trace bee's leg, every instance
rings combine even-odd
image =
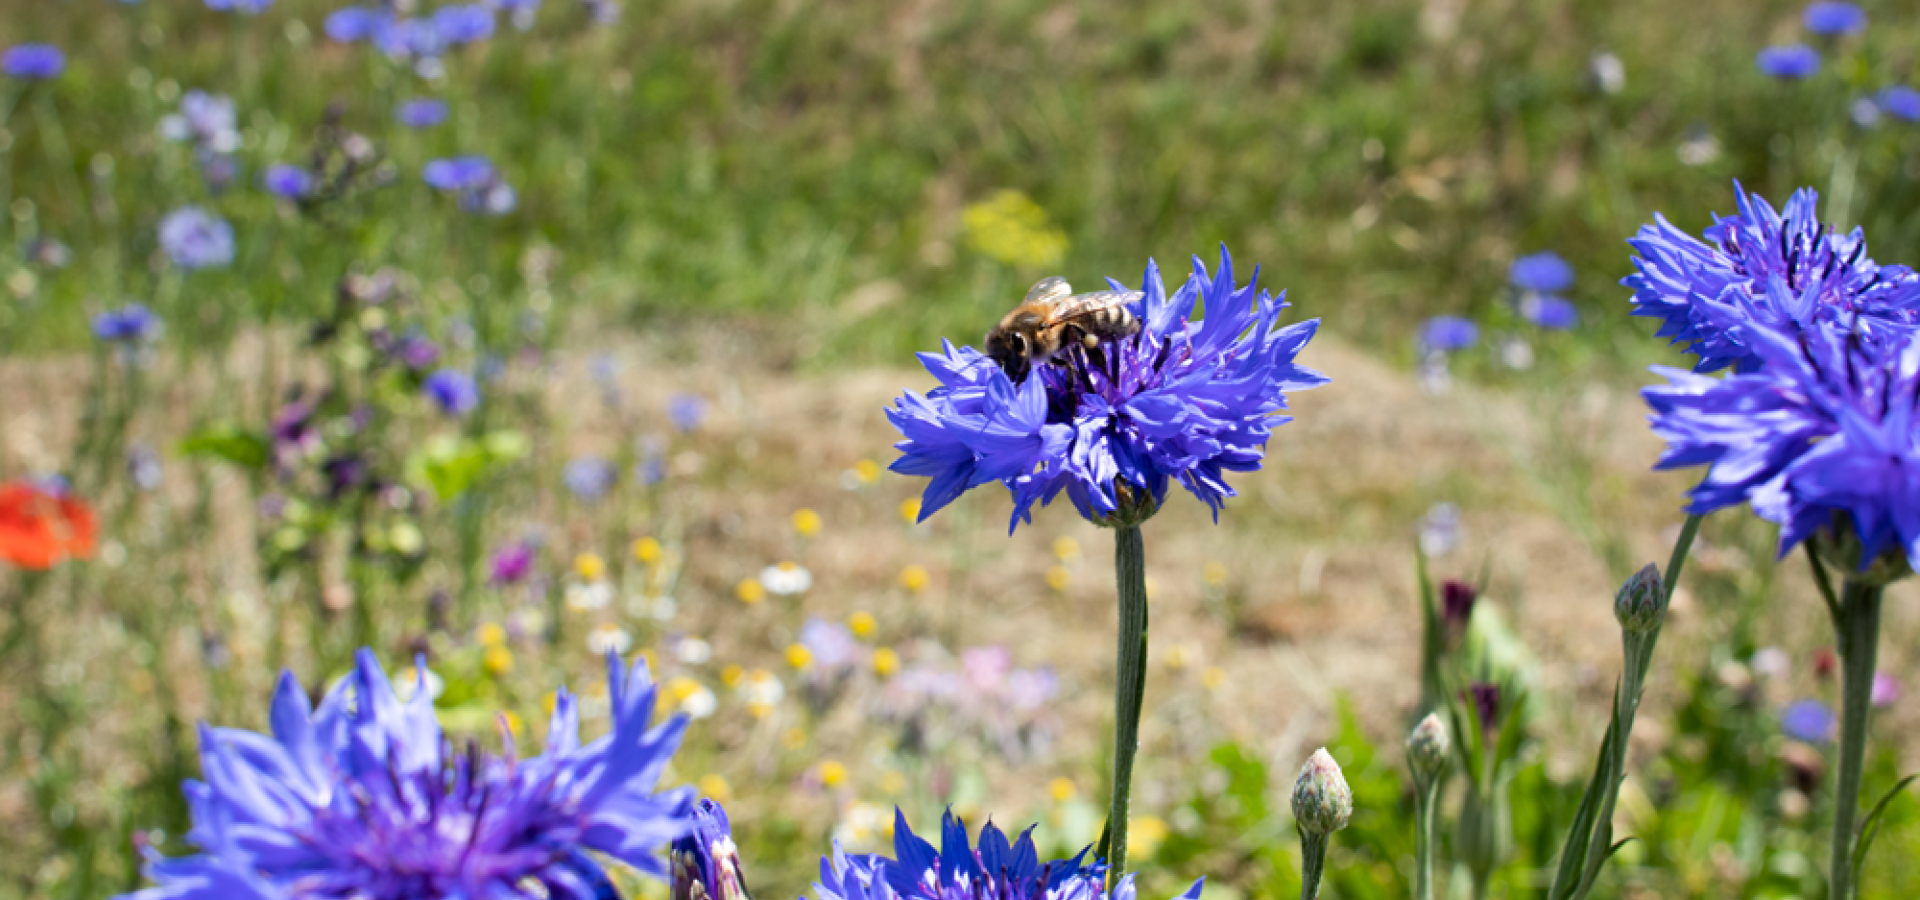
[[[1101,348],[1100,341],[1090,336],[1082,342],[1082,345],[1090,367],[1097,367],[1104,373],[1111,375],[1107,356]]]

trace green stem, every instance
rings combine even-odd
[[[1317,900],[1319,893],[1319,887],[1323,877],[1325,861],[1331,836],[1310,834],[1301,831],[1302,855],[1302,883],[1301,900]]]
[[[1865,754],[1872,685],[1876,669],[1883,586],[1849,577],[1844,583],[1841,596],[1839,644],[1843,667],[1841,728],[1830,868],[1829,900],[1850,900],[1856,893],[1852,863]]]
[[[1115,692],[1114,774],[1109,819],[1111,843],[1107,878],[1109,891],[1113,890],[1126,870],[1132,772],[1139,742],[1139,725],[1143,706],[1147,652],[1148,612],[1144,567],[1144,543],[1138,524],[1115,528],[1116,546],[1115,560],[1119,607],[1117,650],[1118,667]]]
[[[1441,779],[1437,774],[1431,778],[1416,778],[1416,810],[1415,885],[1414,900],[1433,900],[1432,877],[1434,843],[1436,824],[1436,808],[1438,804]]]

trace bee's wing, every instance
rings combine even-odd
[[[1063,277],[1053,276],[1043,279],[1035,284],[1026,294],[1023,304],[1053,304],[1068,299],[1071,295],[1071,287]]]
[[[1099,291],[1071,296],[1053,306],[1049,311],[1043,325],[1051,325],[1070,320],[1102,309],[1128,306],[1144,296],[1138,291]]]

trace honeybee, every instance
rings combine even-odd
[[[1103,291],[1074,295],[1067,281],[1057,276],[1043,279],[1030,288],[1021,304],[1006,314],[985,337],[985,353],[1016,382],[1023,380],[1034,364],[1052,361],[1066,348],[1078,343],[1091,353],[1103,342],[1123,339],[1140,332],[1140,321],[1129,307],[1143,296],[1140,291]]]

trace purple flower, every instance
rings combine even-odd
[[[702,798],[693,807],[694,826],[691,831],[674,840],[670,848],[671,896],[677,900],[749,900],[737,849],[731,835],[730,823],[724,809],[712,799]]]
[[[1804,44],[1793,44],[1765,48],[1756,55],[1756,66],[1764,74],[1782,80],[1804,80],[1817,72],[1821,62],[1819,55],[1814,49]]]
[[[893,471],[929,477],[920,512],[922,521],[972,487],[1000,481],[1013,493],[1012,528],[1064,491],[1081,515],[1098,522],[1116,514],[1138,521],[1161,504],[1174,479],[1215,511],[1233,494],[1225,473],[1258,470],[1271,429],[1286,422],[1286,392],[1324,385],[1328,378],[1294,361],[1319,326],[1316,319],[1280,328],[1276,318],[1285,304],[1251,285],[1235,289],[1230,261],[1223,248],[1220,272],[1211,278],[1196,258],[1193,276],[1171,297],[1164,290],[1157,266],[1150,262],[1133,308],[1143,324],[1137,335],[1104,344],[1094,353],[1074,344],[1055,365],[1039,366],[1017,383],[990,358],[969,346],[920,357],[941,385],[923,396],[908,392],[887,413],[903,436]],[[1205,319],[1193,318],[1197,302],[1204,303]]]
[[[63,73],[66,63],[65,55],[59,48],[49,44],[30,43],[11,46],[0,55],[0,68],[9,76],[25,80],[50,80]]]
[[[423,129],[442,123],[448,116],[448,106],[444,101],[432,98],[408,100],[397,108],[396,117],[399,122],[411,128]]]
[[[1574,270],[1566,261],[1552,251],[1547,251],[1518,258],[1511,264],[1508,282],[1520,291],[1546,294],[1562,292],[1573,286],[1574,280]]]
[[[1920,91],[1904,85],[1897,85],[1882,89],[1877,98],[1878,107],[1890,116],[1909,123],[1920,122]]]
[[[401,339],[394,351],[395,356],[408,368],[416,371],[424,369],[438,361],[441,350],[431,341],[416,334],[409,334]]]
[[[531,573],[535,560],[535,547],[526,541],[516,541],[503,547],[494,554],[491,560],[489,580],[495,587],[521,583]]]
[[[1446,580],[1441,587],[1441,617],[1447,633],[1455,638],[1464,633],[1471,619],[1477,600],[1477,591],[1473,585],[1455,580]]]
[[[1520,313],[1526,320],[1539,327],[1551,330],[1568,330],[1577,326],[1580,317],[1574,304],[1563,297],[1530,293],[1522,297],[1519,306]]]
[[[863,655],[859,645],[847,626],[810,617],[803,625],[798,636],[798,643],[809,651],[812,664],[816,671],[830,675],[857,665]]]
[[[333,41],[347,43],[372,40],[394,22],[394,15],[384,8],[356,7],[345,7],[331,12],[326,18],[323,25],[324,33]]]
[[[563,482],[578,499],[589,502],[599,501],[614,486],[618,476],[617,469],[606,460],[591,455],[570,460],[563,469]]]
[[[1890,673],[1882,672],[1877,672],[1872,680],[1870,694],[1870,704],[1875,707],[1887,707],[1898,701],[1902,692],[1899,680]]]
[[[1492,733],[1500,727],[1502,691],[1499,685],[1487,682],[1475,682],[1470,684],[1464,696],[1469,702],[1477,722],[1484,733]]]
[[[224,268],[231,263],[234,255],[234,240],[231,226],[223,219],[196,206],[185,206],[167,214],[160,222],[158,228],[158,241],[161,248],[174,263],[184,269]]]
[[[1866,14],[1861,8],[1853,3],[1834,0],[1810,3],[1803,13],[1803,22],[1809,32],[1823,36],[1836,37],[1863,31],[1867,24]]]
[[[707,407],[705,400],[698,395],[688,394],[676,394],[669,402],[669,417],[676,428],[682,432],[690,432],[699,427],[705,416]]]
[[[434,12],[431,23],[441,38],[447,45],[458,45],[478,42],[491,37],[496,29],[493,9],[477,3],[472,5],[454,5],[441,7]]]
[[[276,163],[268,167],[262,177],[262,184],[271,193],[284,198],[299,199],[307,196],[314,190],[314,177],[308,170],[290,164]]]
[[[1690,493],[1689,510],[1698,514],[1748,501],[1758,516],[1780,525],[1780,555],[1822,529],[1850,531],[1863,570],[1885,551],[1920,566],[1920,455],[1920,344],[1908,333],[1895,334],[1882,345],[1837,329],[1815,328],[1792,334],[1757,326],[1747,333],[1759,362],[1755,371],[1722,379],[1656,366],[1670,384],[1645,388],[1654,432],[1669,445],[1655,468],[1664,469],[1710,464],[1706,477]]]
[[[475,190],[483,187],[494,179],[494,168],[486,157],[474,155],[428,161],[423,169],[423,178],[428,185],[439,190],[454,192]]]
[[[91,329],[96,339],[110,343],[135,343],[151,339],[157,335],[161,327],[161,321],[144,304],[132,303],[121,308],[96,314],[91,321]]]
[[[477,407],[481,399],[478,384],[470,374],[460,369],[442,368],[429,375],[422,384],[422,392],[446,415],[456,417],[465,416]]]
[[[1809,744],[1824,744],[1831,740],[1836,722],[1835,716],[1826,705],[1817,700],[1803,699],[1790,704],[1782,711],[1781,724],[1783,733],[1790,738]]]
[[[647,874],[664,877],[666,869],[656,850],[685,831],[691,814],[687,789],[653,791],[685,729],[684,717],[650,728],[656,693],[643,662],[624,672],[617,657],[608,655],[612,733],[583,746],[578,737],[578,707],[566,690],[558,692],[543,754],[517,759],[510,734],[505,759],[451,747],[437,724],[423,662],[410,700],[401,702],[370,651],[361,650],[354,671],[325,696],[316,711],[290,673],[282,675],[272,704],[270,734],[201,726],[202,781],[187,782],[186,790],[194,825],[188,836],[202,855],[171,859],[153,857],[146,872],[159,886],[128,895],[128,900],[288,900],[292,898],[351,897],[363,900],[537,896],[580,900],[617,896],[601,859],[616,860]]]
[[[257,15],[264,12],[272,6],[274,0],[204,0],[207,8],[217,11],[233,11],[248,15]]]
[[[1810,189],[1798,190],[1779,214],[1759,195],[1747,193],[1735,182],[1739,214],[1717,219],[1704,233],[1706,243],[1683,232],[1658,214],[1628,242],[1640,254],[1634,261],[1638,272],[1621,283],[1634,290],[1635,315],[1661,319],[1659,334],[1700,357],[1694,371],[1708,372],[1731,366],[1744,373],[1759,365],[1751,333],[1766,328],[1788,335],[1815,328],[1855,334],[1874,344],[1911,330],[1920,319],[1920,277],[1905,266],[1878,266],[1868,255],[1862,230],[1842,235],[1816,218],[1817,195]]]
[[[1479,327],[1471,321],[1457,316],[1443,315],[1430,318],[1422,323],[1417,340],[1423,354],[1456,352],[1473,346],[1478,340]]]

